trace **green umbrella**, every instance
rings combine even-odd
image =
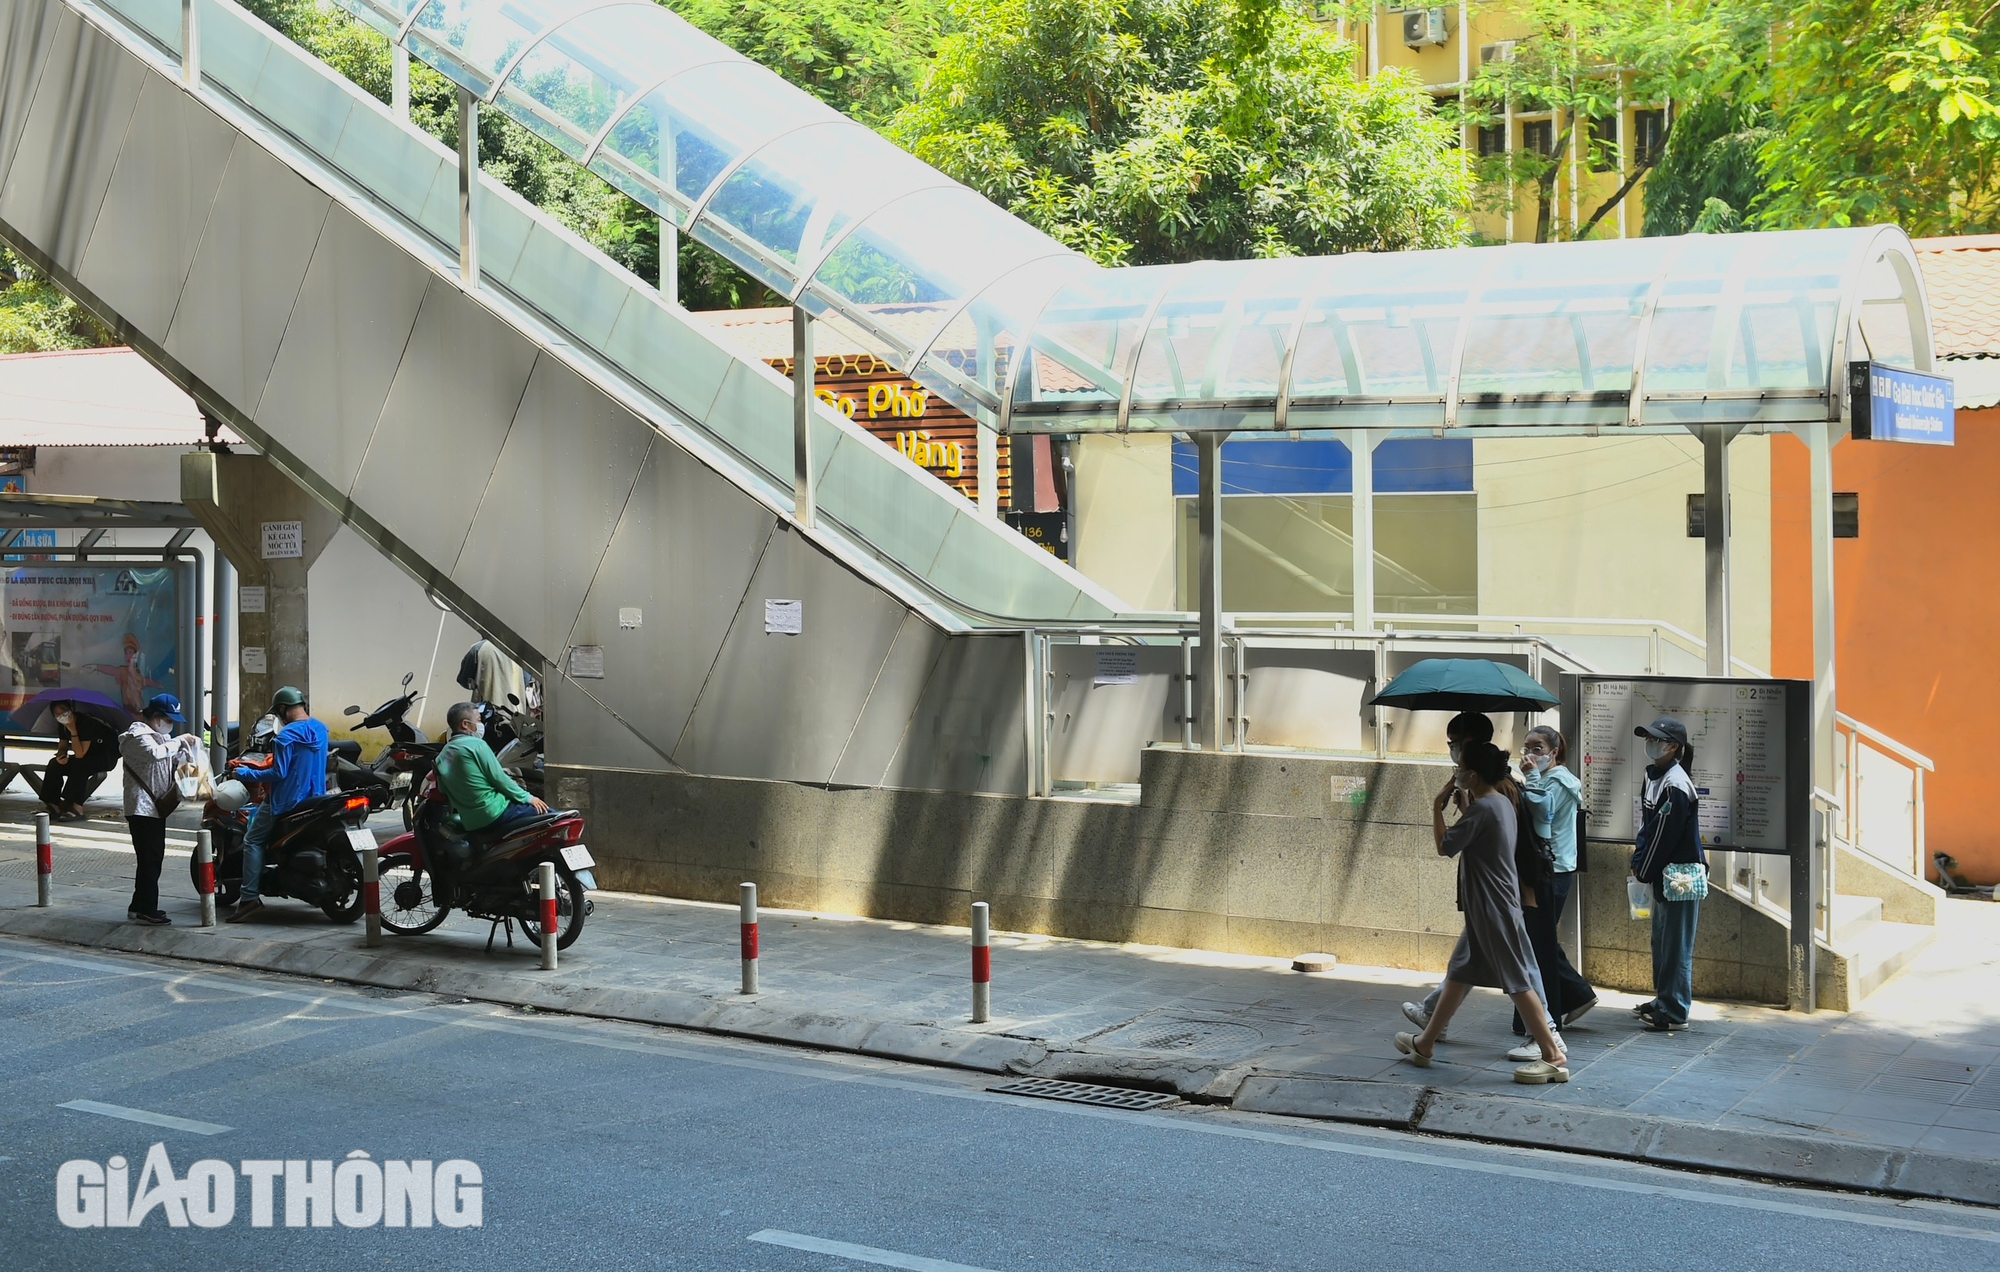
[[[1493,712],[1538,712],[1559,706],[1557,698],[1530,676],[1514,666],[1483,659],[1425,659],[1399,675],[1372,698],[1369,704],[1415,710]]]

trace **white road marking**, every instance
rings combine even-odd
[[[857,1262],[921,1272],[990,1272],[990,1270],[948,1261],[776,1230],[766,1229],[750,1235],[748,1240],[808,1252],[825,1254]]]
[[[207,1136],[229,1132],[233,1127],[88,1100],[78,1099],[61,1104],[57,1107]]]
[[[1712,1188],[1696,1188],[1606,1176],[1609,1169],[1673,1179],[1685,1176],[1648,1163],[1597,1159],[1572,1171],[1452,1154],[1472,1152],[1537,1160],[1575,1160],[1557,1150],[1439,1141],[1433,1153],[1356,1142],[1348,1136],[1407,1142],[1406,1134],[1340,1125],[1322,1131],[1265,1129],[1262,1115],[1209,1113],[1193,1115],[1123,1111],[1004,1095],[922,1079],[847,1070],[846,1065],[867,1064],[886,1069],[915,1066],[834,1052],[815,1063],[742,1054],[756,1044],[684,1034],[674,1043],[592,1034],[445,1008],[445,1022],[460,1027],[529,1036],[566,1043],[781,1074],[834,1083],[848,1083],[908,1091],[931,1096],[1001,1104],[1039,1113],[1142,1123],[1157,1129],[1216,1136],[1437,1169],[1490,1175],[1950,1237],[2000,1244],[2000,1229],[1918,1220],[1901,1214],[1868,1212],[1862,1206],[1900,1207],[1895,1200],[1816,1190],[1810,1185],[1781,1186],[1717,1176],[1706,1180]],[[344,993],[309,994],[228,981],[191,973],[162,972],[109,959],[31,953],[16,947],[13,939],[0,938],[0,954],[21,959],[258,998],[344,1008],[360,1014],[395,1017],[438,1012],[440,1005],[403,1006]],[[1988,1213],[1941,1200],[1931,1204],[1975,1222],[1991,1223]],[[1776,1198],[1803,1191],[1824,1197],[1824,1206]]]

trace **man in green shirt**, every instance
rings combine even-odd
[[[490,746],[483,740],[484,726],[475,703],[458,703],[449,708],[446,721],[452,734],[437,758],[436,769],[440,784],[466,832],[499,832],[511,821],[548,812],[548,804],[534,797],[500,769]]]

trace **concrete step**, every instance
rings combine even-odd
[[[1848,972],[1853,1001],[1858,1004],[1911,962],[1937,939],[1936,926],[1885,922],[1878,922],[1866,927],[1854,941],[1842,941],[1841,946],[1849,960]]]
[[[1871,926],[1883,920],[1883,903],[1881,898],[1836,894],[1833,905],[1833,935],[1835,943],[1843,947],[1862,939]]]

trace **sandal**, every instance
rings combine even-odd
[[[1514,1071],[1514,1079],[1517,1083],[1533,1085],[1553,1083],[1567,1083],[1571,1076],[1565,1056],[1554,1062],[1538,1059],[1521,1066]]]
[[[1426,1054],[1419,1051],[1416,1045],[1417,1035],[1407,1032],[1399,1032],[1394,1037],[1394,1044],[1401,1053],[1409,1058],[1412,1063],[1418,1067],[1429,1067],[1434,1059],[1434,1054]]]

